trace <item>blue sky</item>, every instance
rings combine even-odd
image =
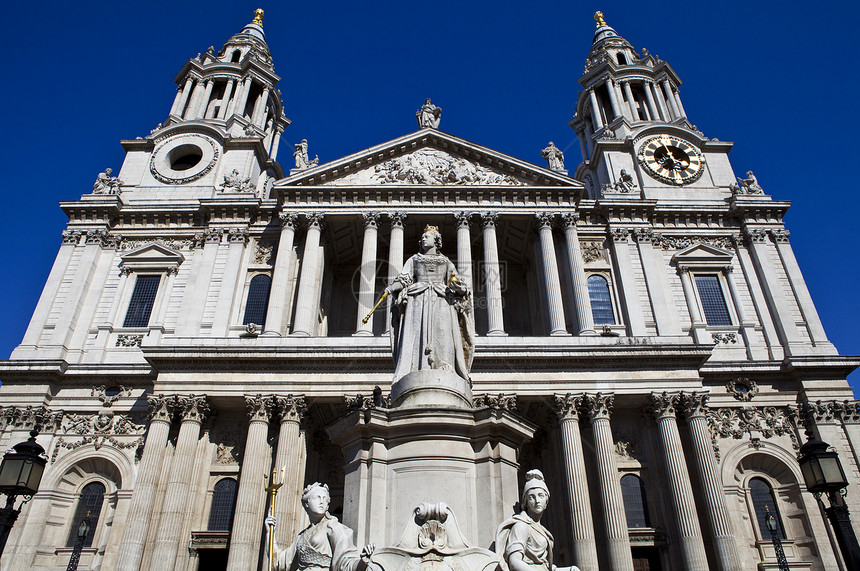
[[[4,83],[0,98],[5,134],[0,140],[3,189],[0,220],[5,276],[0,282],[0,358],[5,358],[20,341],[55,256],[66,219],[56,202],[89,193],[96,175],[108,165],[118,171],[124,156],[119,140],[144,136],[167,115],[175,93],[174,77],[186,60],[212,45],[217,49],[252,18],[254,7],[266,9],[265,29],[290,120],[280,149],[307,137],[311,153],[326,162],[416,130],[414,112],[426,96],[443,108],[442,130],[541,165],[540,151],[550,139],[566,152],[571,170],[579,158],[579,146],[567,122],[573,113],[582,67],[594,33],[593,11],[601,8],[608,23],[640,50],[643,46],[669,62],[684,81],[680,91],[688,116],[707,136],[736,142],[730,157],[738,175],[752,168],[768,194],[794,203],[786,219],[793,246],[828,334],[842,354],[860,354],[857,232],[858,182],[858,76],[856,30],[860,24],[860,3],[852,2],[798,2],[622,3],[473,1],[275,2],[234,2],[70,2],[7,3],[0,66]]]

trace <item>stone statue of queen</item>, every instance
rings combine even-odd
[[[472,311],[471,293],[458,277],[453,263],[441,253],[442,237],[437,227],[427,225],[419,243],[420,253],[414,255],[405,262],[401,272],[385,290],[395,297],[392,310],[392,347],[395,364],[395,381],[412,372],[438,370],[450,372],[469,382],[469,372],[472,362],[474,346],[474,323]]]

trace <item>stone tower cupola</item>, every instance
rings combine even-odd
[[[594,15],[597,25],[582,77],[578,80],[583,89],[579,94],[574,117],[568,124],[577,132],[584,161],[593,156],[595,141],[602,138],[622,139],[648,125],[667,124],[689,127],[678,91],[681,80],[669,65],[644,49],[638,54],[631,44],[606,23],[601,11]]]
[[[177,92],[169,117],[164,126],[193,121],[216,124],[233,137],[262,137],[271,157],[275,159],[278,139],[290,122],[284,115],[280,91],[274,88],[281,79],[275,73],[263,26],[263,10],[257,8],[253,20],[238,33],[231,37],[217,53],[212,47],[187,62],[176,76]]]

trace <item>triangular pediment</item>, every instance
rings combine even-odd
[[[358,186],[362,187],[383,185],[400,186],[564,186],[582,189],[582,183],[559,173],[434,129],[424,129],[349,156],[296,173],[278,182],[276,186]]]
[[[705,243],[698,243],[690,246],[676,253],[672,259],[676,264],[680,263],[688,265],[696,265],[719,266],[730,264],[734,253]]]
[[[156,242],[151,242],[137,248],[121,256],[121,267],[138,271],[143,270],[156,270],[161,271],[177,267],[186,259],[181,253]]]

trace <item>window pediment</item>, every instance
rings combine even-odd
[[[679,267],[700,268],[707,268],[711,269],[729,267],[734,256],[732,252],[708,244],[700,243],[688,247],[683,250],[678,252],[672,257],[672,261]]]
[[[147,271],[164,272],[176,271],[185,258],[182,254],[156,242],[152,242],[144,245],[122,256],[121,257],[120,267],[122,271],[127,272],[133,271],[136,272]]]

